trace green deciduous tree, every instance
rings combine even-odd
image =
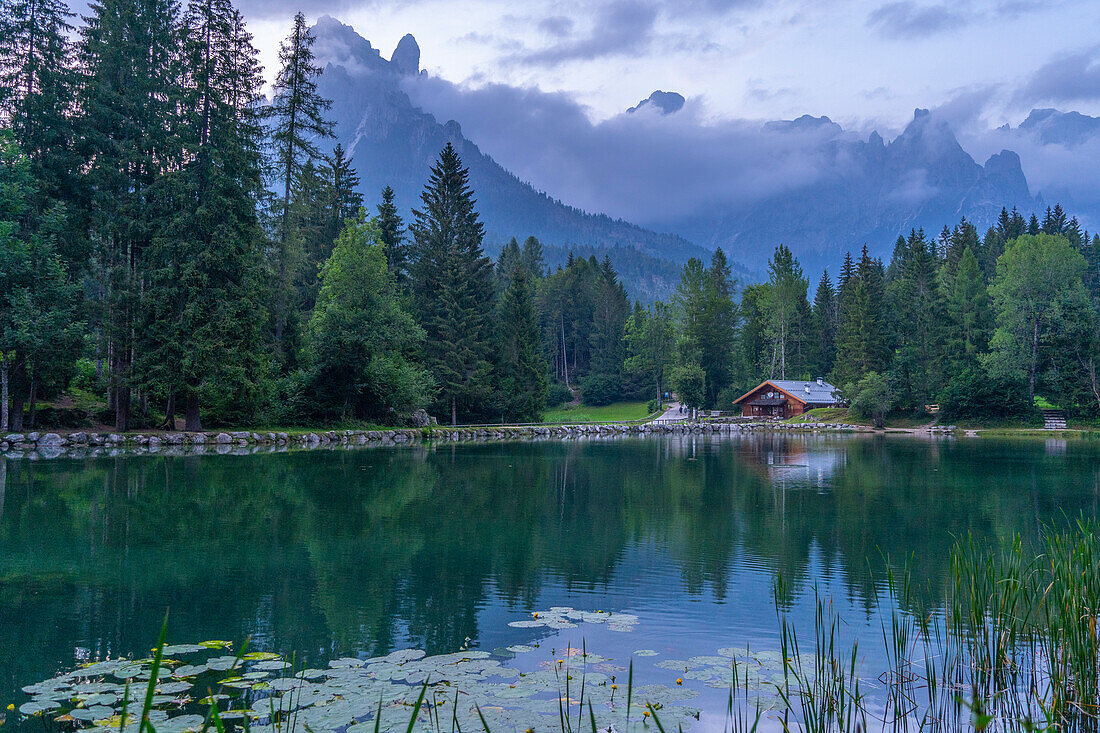
[[[997,275],[990,289],[994,304],[996,328],[990,343],[991,351],[985,362],[990,373],[997,377],[1022,379],[1027,383],[1029,401],[1034,398],[1036,380],[1044,354],[1044,346],[1061,332],[1074,326],[1066,317],[1082,311],[1080,307],[1088,298],[1082,279],[1086,269],[1085,260],[1066,238],[1059,235],[1040,234],[1022,236],[1010,242],[997,263]]]
[[[377,420],[391,423],[428,402],[432,384],[430,375],[415,363],[414,355],[425,335],[411,315],[402,308],[393,279],[387,268],[386,257],[377,220],[366,220],[362,211],[358,217],[347,221],[321,274],[322,287],[308,326],[306,344],[306,391],[313,402],[308,409],[318,416],[331,419],[338,417]]]

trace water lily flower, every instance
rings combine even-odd
[[[683,681],[682,678],[677,678],[676,680],[676,684],[680,686],[682,686]]]

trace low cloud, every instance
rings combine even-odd
[[[1019,89],[1015,96],[1017,102],[1024,105],[1033,105],[1045,102],[1060,103],[1069,103],[1100,100],[1100,45],[1053,59],[1039,68],[1026,84]]]
[[[464,134],[515,175],[571,204],[645,225],[659,226],[678,219],[706,216],[751,204],[775,193],[803,186],[835,170],[837,159],[829,155],[824,140],[838,134],[834,125],[807,126],[784,132],[766,130],[760,120],[709,121],[699,99],[689,99],[682,110],[670,115],[624,113],[594,124],[583,107],[568,95],[497,84],[471,88],[424,75],[403,82],[413,102],[441,120],[461,119]]]
[[[966,17],[955,9],[943,4],[923,6],[909,0],[902,0],[885,4],[872,11],[867,18],[867,26],[877,30],[884,37],[902,39],[922,39],[960,26],[966,23]]]

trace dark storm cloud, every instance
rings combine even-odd
[[[1019,89],[1015,96],[1017,102],[1024,105],[1032,105],[1043,102],[1065,103],[1100,100],[1100,46],[1098,46],[1054,59],[1039,68],[1027,83]]]
[[[874,28],[883,36],[889,38],[912,39],[924,38],[963,25],[967,20],[962,13],[945,5],[921,6],[909,0],[902,0],[885,4],[872,11],[867,18],[868,27]]]
[[[627,54],[644,50],[652,40],[657,14],[657,6],[637,0],[617,0],[597,8],[591,30],[583,36],[560,41],[547,47],[517,54],[513,60],[524,64],[540,66],[555,66],[565,62],[578,60],[587,61],[615,55]]]

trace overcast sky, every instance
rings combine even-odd
[[[1052,106],[1100,115],[1100,3],[1096,0],[957,0],[947,3],[912,0],[856,2],[821,0],[553,0],[535,3],[500,0],[333,0],[301,3],[291,0],[240,0],[271,73],[278,41],[288,30],[290,16],[300,7],[312,21],[326,12],[353,26],[387,57],[403,34],[414,33],[422,49],[422,67],[445,80],[475,87],[493,82],[565,93],[581,104],[594,122],[612,117],[658,89],[677,91],[696,101],[709,119],[776,119],[804,114],[828,115],[850,129],[897,131],[911,118],[914,107],[945,107],[965,121],[995,127],[1005,122],[1018,123],[1032,106]]]

